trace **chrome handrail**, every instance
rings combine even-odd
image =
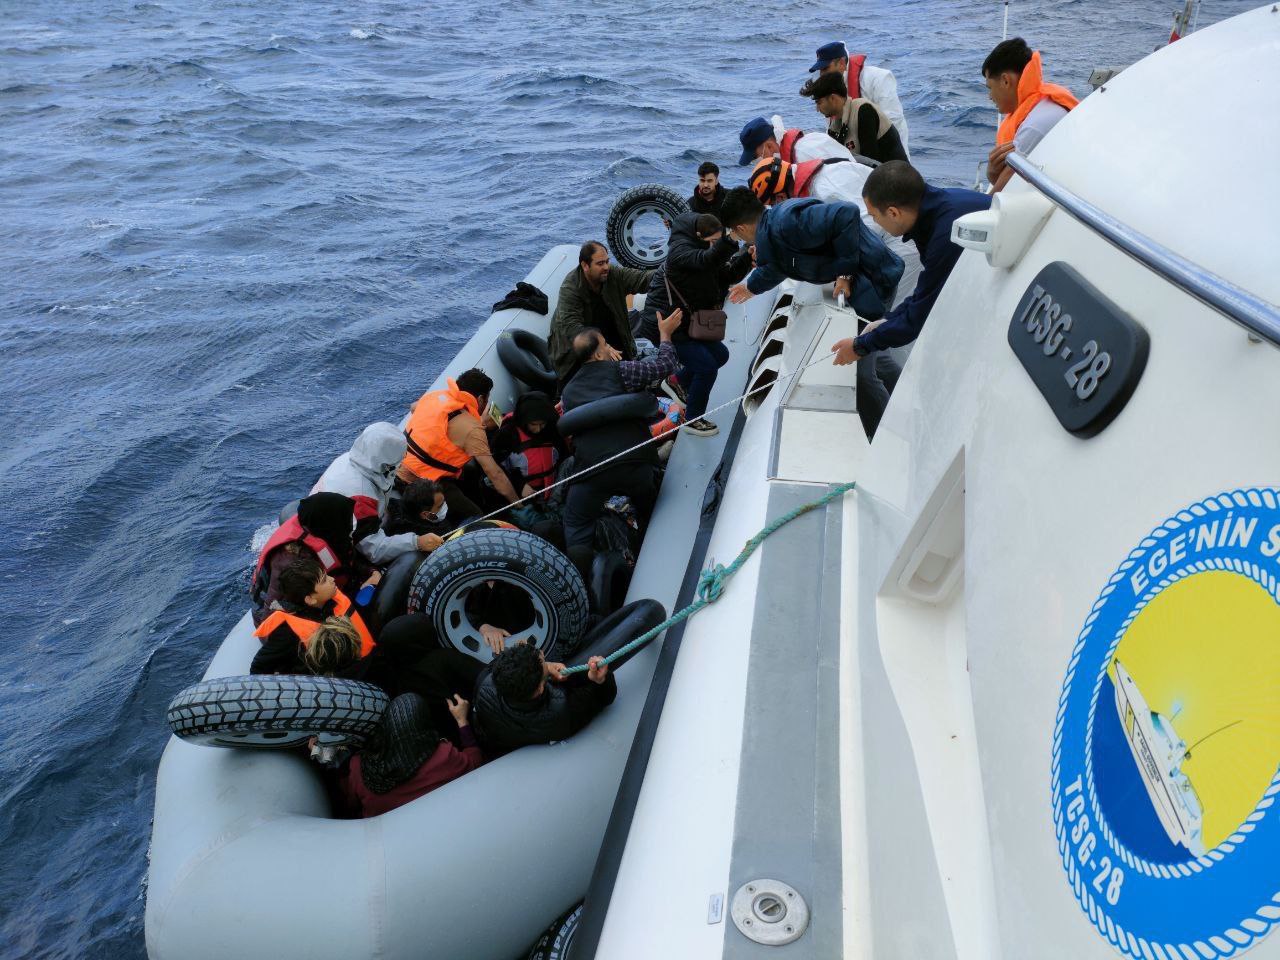
[[[1194,263],[1127,225],[1070,191],[1019,154],[1010,154],[1005,160],[1019,176],[1065,212],[1123,252],[1209,307],[1247,330],[1254,336],[1280,347],[1280,308]]]

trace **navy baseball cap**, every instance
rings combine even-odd
[[[810,67],[808,72],[813,72],[823,69],[830,63],[836,60],[849,57],[844,43],[840,41],[834,41],[823,45],[816,50],[817,61]]]
[[[743,151],[739,161],[739,165],[749,165],[755,158],[755,149],[776,135],[770,121],[763,117],[756,117],[749,121],[742,129],[740,136],[740,141]]]

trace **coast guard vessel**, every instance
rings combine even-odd
[[[568,743],[522,749],[389,814],[364,821],[334,820],[317,774],[302,756],[169,743],[159,773],[145,924],[152,959],[279,956],[516,960],[557,916],[568,914],[534,949],[538,958],[1029,958],[1280,958],[1280,810],[1280,686],[1247,682],[1280,673],[1280,444],[1273,414],[1280,404],[1280,260],[1274,240],[1279,214],[1280,7],[1268,5],[1175,42],[1106,81],[1047,136],[990,210],[959,223],[953,239],[966,249],[916,346],[872,445],[859,428],[853,370],[817,362],[859,322],[821,287],[794,284],[729,312],[730,361],[719,376],[711,407],[750,395],[718,415],[719,437],[678,440],[628,593],[678,609],[692,601],[701,570],[733,559],[752,535],[844,483],[856,487],[776,530],[738,571],[718,601],[672,629],[619,671],[618,701]],[[1188,743],[1240,713],[1248,718],[1184,761],[1228,772],[1191,779],[1225,786],[1204,807],[1201,844],[1191,801],[1157,803],[1151,790],[1171,783],[1172,715]],[[440,376],[483,365],[505,410],[524,386],[501,366],[497,344],[512,329],[546,336],[546,318],[523,310],[496,313]],[[215,656],[208,677],[244,674],[256,642],[246,615]],[[552,293],[575,260],[573,248],[555,247],[527,278]],[[1202,151],[1205,115],[1239,136],[1218,158]],[[1158,636],[1169,656],[1134,666],[1125,651]],[[1161,754],[1154,771],[1136,760],[1138,742]],[[1213,639],[1229,623],[1230,650]]]

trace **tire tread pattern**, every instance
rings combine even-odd
[[[661,256],[652,260],[641,257],[626,244],[623,230],[628,213],[639,204],[662,206],[670,219],[689,210],[686,200],[677,192],[665,186],[657,184],[643,184],[629,189],[622,194],[610,210],[606,224],[606,242],[613,257],[622,266],[645,270],[656,269],[665,259],[665,245]]]
[[[417,570],[410,587],[407,606],[410,613],[423,612],[435,619],[440,600],[448,594],[448,584],[457,569],[471,565],[496,564],[512,576],[506,565],[514,563],[525,568],[525,572],[514,575],[532,582],[549,599],[556,622],[551,626],[556,648],[563,652],[574,650],[586,632],[589,610],[587,589],[577,569],[569,559],[546,540],[524,530],[481,530],[470,532],[437,548]],[[436,621],[437,632],[443,635],[445,625]]]
[[[233,745],[263,748],[296,746],[300,739],[321,733],[359,743],[375,730],[390,700],[382,689],[363,682],[325,677],[285,675],[250,675],[208,679],[185,689],[170,702],[166,718],[173,733],[183,740],[227,747],[235,735],[280,732],[296,734],[280,738],[278,744],[256,742]]]

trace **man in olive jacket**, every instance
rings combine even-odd
[[[626,295],[646,291],[653,272],[611,265],[607,248],[601,242],[589,241],[580,248],[578,268],[566,276],[560,287],[556,309],[551,323],[549,347],[561,386],[574,374],[575,358],[572,344],[575,336],[585,328],[594,327],[603,333],[607,342],[617,353],[616,360],[631,360],[636,358],[636,347],[628,319]]]

